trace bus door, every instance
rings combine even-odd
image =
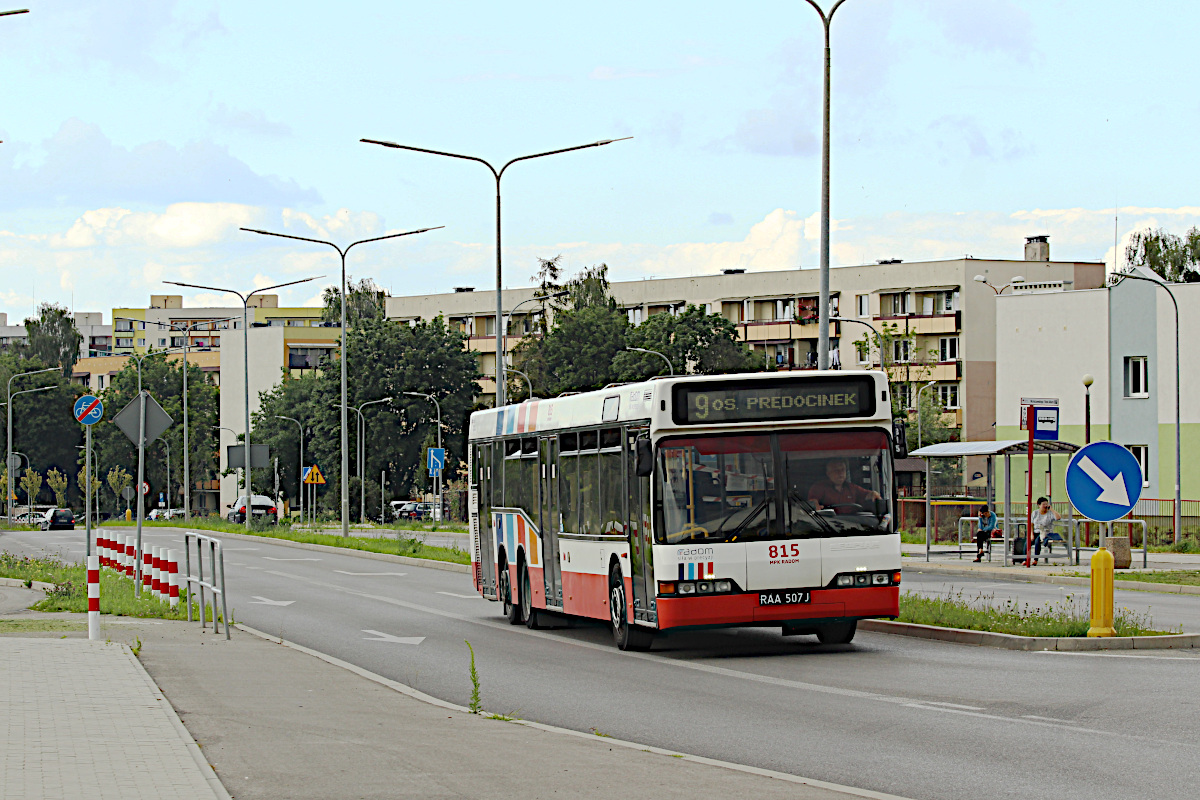
[[[628,429],[626,436],[626,473],[628,485],[628,529],[630,533],[631,561],[635,620],[654,622],[657,618],[656,611],[653,562],[653,543],[651,533],[651,505],[650,492],[651,478],[636,476],[636,442],[638,438],[648,438],[648,429]]]
[[[476,445],[475,457],[476,477],[478,484],[478,510],[479,554],[482,590],[485,596],[496,598],[496,566],[495,535],[492,520],[491,510],[493,498],[492,442],[487,442]]]
[[[559,538],[560,520],[558,498],[557,462],[558,442],[557,435],[539,439],[539,529],[542,534],[545,594],[547,605],[561,608],[563,604]]]

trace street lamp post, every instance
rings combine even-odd
[[[533,399],[532,384],[531,380],[526,373],[511,367],[506,367],[504,372],[517,374],[524,378],[527,383],[528,399]]]
[[[13,438],[12,433],[13,420],[12,407],[12,399],[15,395],[10,388],[13,380],[19,377],[58,371],[59,367],[49,367],[49,368],[19,373],[10,376],[7,382],[7,436],[6,463],[8,476],[7,485],[6,506],[8,510],[8,517],[11,524],[12,512],[11,506],[13,494],[12,475],[14,470],[11,463]],[[36,391],[52,387],[42,387]],[[19,392],[15,394],[21,394],[27,392]]]
[[[673,366],[669,358],[664,354],[660,352],[648,349],[636,347],[626,347],[625,350],[655,355],[659,356],[666,362],[670,376],[674,376]]]
[[[341,402],[340,416],[341,490],[341,524],[343,537],[349,537],[348,466],[347,468],[348,449],[347,348],[347,315],[346,256],[352,247],[362,244],[413,235],[445,227],[444,226],[416,230],[355,241],[343,248],[329,241],[278,233],[257,229],[242,228],[241,230],[267,236],[271,236],[326,245],[338,252],[341,262],[340,322],[341,330],[340,382]]]
[[[251,447],[251,429],[249,375],[248,365],[249,357],[248,331],[249,327],[248,315],[249,301],[255,294],[315,280],[315,277],[283,283],[254,290],[244,295],[239,291],[226,288],[191,284],[166,280],[164,283],[189,288],[194,288],[235,294],[243,301],[244,367],[245,449],[245,481],[247,500],[247,506],[245,524],[247,531],[251,530],[252,516]]]
[[[918,450],[922,445],[922,419],[920,401],[922,393],[927,389],[936,385],[936,381],[931,380],[924,385],[918,390],[916,400],[916,407],[918,427]]]
[[[213,429],[228,431],[234,438],[235,443],[236,441],[236,432],[231,428],[224,426],[212,426]],[[251,499],[247,491],[247,514],[252,513],[252,506]],[[235,493],[240,497],[244,487],[237,487],[236,472],[235,475]],[[231,468],[233,465],[226,464]],[[236,498],[234,504],[236,507]]]
[[[999,288],[990,283],[984,275],[974,275],[973,281],[984,284],[993,290],[994,294],[998,296],[1006,289],[1025,283],[1023,276],[1014,276],[1010,282]]]
[[[429,400],[434,403],[437,413],[437,446],[440,451],[442,448],[442,429],[440,403],[433,395],[419,392],[405,391],[403,395],[422,397]],[[442,491],[444,483],[442,472],[440,470],[437,476],[437,491],[438,503],[434,520],[435,522],[440,521],[442,514],[443,495]]]
[[[823,133],[822,142],[821,250],[820,259],[818,369],[825,370],[829,368],[830,289],[829,285],[830,221],[830,76],[831,65],[830,28],[833,16],[845,0],[836,0],[827,15],[814,0],[806,0],[820,16],[824,29]]]
[[[1129,272],[1118,274],[1119,279],[1132,279],[1144,281],[1154,284],[1165,290],[1173,303],[1175,330],[1175,472],[1174,535],[1174,541],[1177,545],[1182,539],[1181,512],[1181,443],[1180,396],[1181,392],[1180,381],[1180,340],[1178,304],[1174,293],[1165,282]]]
[[[881,368],[886,372],[886,357],[883,340],[878,330],[871,323],[857,319],[844,318],[840,317],[830,317],[831,322],[845,323],[846,322],[863,325],[870,329],[876,336],[881,362]]]
[[[298,425],[299,433],[299,458],[297,475],[300,519],[302,525],[304,522],[304,491],[303,478],[304,460],[303,456],[304,448],[304,427],[300,421],[291,417],[280,415],[274,415],[279,419],[291,421]]]
[[[359,447],[358,470],[360,481],[360,523],[365,523],[365,494],[366,472],[366,421],[362,409],[370,405],[389,402],[395,399],[391,397],[365,402],[354,408],[358,416],[359,428],[358,441]]]
[[[497,387],[496,408],[506,404],[506,392],[504,371],[506,340],[502,302],[501,215],[501,178],[508,167],[517,162],[524,161],[546,156],[606,145],[634,137],[624,137],[620,139],[602,140],[587,144],[538,153],[511,159],[498,170],[489,162],[478,157],[405,145],[381,140],[361,139],[360,142],[375,144],[391,148],[425,153],[478,162],[489,168],[495,178],[496,192],[495,204],[496,242],[496,313],[495,317],[497,353],[496,380]]]
[[[1085,444],[1090,444],[1091,440],[1091,407],[1090,388],[1094,381],[1092,374],[1085,374],[1081,380],[1085,388]]]

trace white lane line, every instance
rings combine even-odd
[[[265,569],[263,567],[255,566],[246,566],[245,568],[249,570],[261,570]]]
[[[316,562],[322,560],[319,558],[281,558],[264,556],[263,559],[279,562]]]
[[[237,562],[231,562],[230,565],[233,566],[238,567],[242,567],[247,566],[246,564]]]
[[[1028,719],[1067,724],[1076,724],[1073,721],[1034,715],[1023,715],[1023,718]]]
[[[449,592],[442,591],[438,591],[437,594],[449,596],[464,599],[482,599],[482,595],[466,595]]]
[[[929,706],[914,698],[884,695],[872,692],[816,684],[745,672],[707,664],[667,659],[653,654],[615,651],[611,645],[602,645],[555,636],[549,633],[503,623],[499,620],[485,620],[357,590],[350,589],[300,576],[268,569],[267,573],[344,593],[462,622],[544,639],[560,644],[650,661],[659,665],[730,677],[752,682],[857,699],[881,702],[930,711],[968,716],[1015,724],[1097,735],[1194,749],[1197,745],[1193,742],[1181,742],[1134,735],[1126,733],[1087,728],[951,708]]]
[[[254,547],[249,548],[228,548],[225,552],[236,552],[253,551],[257,551],[261,548]],[[176,541],[182,541],[181,539]]]
[[[362,637],[368,641],[380,641],[411,645],[418,645],[422,643],[426,637],[400,637],[374,630],[368,630],[364,629],[362,632],[374,635],[370,637]]]
[[[928,701],[921,701],[928,705],[940,706],[973,711],[986,711],[986,708],[957,704],[948,702]]]
[[[1195,661],[1200,660],[1200,656],[1166,656],[1126,654],[1091,652],[1049,651],[1034,651],[1034,652],[1050,654],[1062,656],[1075,656],[1109,658],[1149,659],[1156,660],[1176,660]]]
[[[341,570],[333,570],[333,572],[351,576],[404,576],[408,573],[400,572],[353,572]]]

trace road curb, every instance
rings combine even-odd
[[[1052,650],[1068,652],[1114,650],[1131,650],[1186,649],[1200,647],[1200,634],[1179,634],[1159,636],[1112,637],[1029,637],[983,631],[942,627],[883,620],[863,620],[858,623],[859,630],[970,645],[1022,651],[1037,651]]]
[[[608,746],[614,746],[672,757],[687,761],[830,791],[871,800],[909,800],[901,796],[841,785],[770,770],[688,754],[644,744],[603,736],[521,719],[510,719],[508,724],[516,724],[550,733],[569,736]],[[470,713],[469,709],[431,696],[405,684],[392,680],[340,659],[257,630],[241,623],[234,623],[234,627],[246,633],[309,655],[354,673],[366,679],[422,702],[466,714]],[[489,713],[481,710],[480,716],[484,717]]]
[[[1015,582],[1068,585],[1090,586],[1090,579],[1085,577],[1031,574],[990,569],[974,569],[967,567],[944,566],[940,564],[923,563],[919,566],[901,565],[904,571],[935,573],[948,576],[1002,579]],[[1177,584],[1122,580],[1114,580],[1114,588],[1124,590],[1163,593],[1200,595],[1200,586]]]
[[[19,588],[29,588],[45,591],[53,590],[54,584],[52,583],[37,581],[30,581],[31,587],[26,587],[26,581],[22,579],[8,578],[0,578],[0,586]]]
[[[260,536],[217,531],[195,531],[185,528],[178,528],[184,531],[201,533],[219,538],[230,538],[245,541],[264,541],[279,545],[319,552],[349,554],[388,562],[468,574],[472,571],[470,565],[427,559],[423,559],[333,546],[299,542],[267,536]]]

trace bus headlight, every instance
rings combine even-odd
[[[889,575],[885,574],[874,574],[872,577],[872,583],[875,585],[888,585],[890,581]]]
[[[854,575],[839,575],[837,578],[837,586],[843,587],[852,586],[854,582]]]
[[[716,592],[728,592],[732,591],[732,583],[728,580],[719,580],[714,582],[714,588]]]
[[[678,594],[683,595],[691,595],[696,593],[696,585],[691,582],[682,582],[677,585]]]

